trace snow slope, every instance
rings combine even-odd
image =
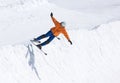
[[[76,31],[76,30],[69,31],[71,38],[73,42],[73,44],[71,47],[69,44],[64,38],[62,35],[60,36],[61,40],[55,40],[47,46],[43,48],[48,54],[46,57],[41,51],[40,51],[35,47],[30,45],[28,46],[22,44],[5,46],[0,48],[0,67],[1,65],[0,74],[0,78],[1,83],[10,83],[8,82],[17,83],[24,83],[22,82],[31,83],[50,83],[78,83],[82,82],[83,83],[119,83],[120,81],[119,77],[120,75],[120,68],[119,64],[120,54],[120,46],[119,48],[120,40],[120,35],[119,33],[120,21],[101,25],[99,28],[91,31],[81,30]]]
[[[120,35],[119,33],[120,21],[115,21],[119,19],[118,13],[113,20],[111,20],[112,16],[107,13],[102,13],[102,15],[94,13],[89,12],[89,13],[75,11],[62,8],[43,0],[44,1],[36,0],[30,0],[30,3],[21,5],[22,4],[11,6],[13,7],[6,6],[7,2],[5,2],[5,6],[0,8],[0,37],[1,38],[0,43],[0,79],[0,83],[24,83],[22,82],[29,83],[85,83],[119,83],[120,81],[119,76],[120,78],[120,68],[119,64],[120,54]],[[49,54],[46,56],[34,46],[33,47],[29,41],[29,39],[36,37],[44,33],[50,29],[53,25],[53,24],[49,15],[51,11],[53,12],[55,17],[60,21],[66,20],[67,24],[67,30],[74,45],[70,45],[63,35],[60,35],[61,40],[56,39],[48,45],[42,48]],[[16,0],[14,3],[19,3],[19,0]],[[27,0],[20,0],[22,1],[27,3]],[[12,0],[9,1],[12,1],[8,4],[13,4]],[[110,21],[114,21],[115,22],[110,22]],[[116,9],[120,7],[114,8]]]

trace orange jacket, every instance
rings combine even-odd
[[[65,36],[67,40],[71,40],[70,39],[66,31],[65,27],[61,26],[61,24],[53,17],[51,17],[53,22],[55,25],[55,27],[51,28],[51,30],[54,36],[57,36],[61,33]]]

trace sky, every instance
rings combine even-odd
[[[120,1],[118,0],[76,0],[72,1],[68,0],[62,1],[64,0],[48,0],[48,1],[57,5],[61,7],[62,7],[74,10],[79,11],[90,11],[88,12],[92,11],[90,12],[96,12],[97,11],[98,12],[104,10],[106,8],[108,8],[114,6],[119,6]],[[96,10],[98,9],[103,9],[101,10]]]

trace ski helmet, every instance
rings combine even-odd
[[[65,27],[66,25],[66,23],[64,21],[60,23],[62,27]]]

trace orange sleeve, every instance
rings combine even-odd
[[[55,25],[56,26],[59,24],[61,24],[53,17],[51,17],[53,22]]]
[[[62,31],[62,32],[64,36],[65,36],[67,40],[70,40],[69,36],[65,29]]]

